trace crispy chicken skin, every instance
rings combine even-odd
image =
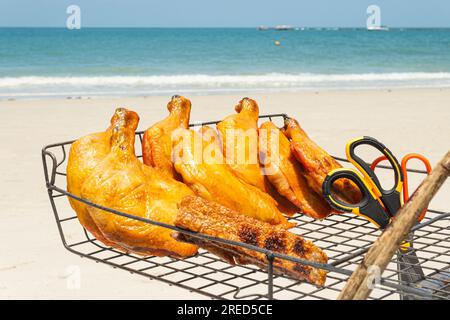
[[[90,176],[86,178],[81,190],[81,196],[91,202],[133,215],[173,225],[182,198],[192,194],[191,190],[186,186],[154,168],[149,167],[140,162],[136,157],[134,148],[135,138],[135,131],[139,119],[137,113],[121,108],[115,112],[119,117],[112,130],[111,140],[111,151],[95,168]],[[88,207],[88,212],[99,229],[107,240],[138,254],[163,256],[168,255],[182,257],[190,256],[196,254],[197,250],[196,246],[175,241],[171,236],[171,230],[117,215],[92,207]]]
[[[98,164],[107,156],[111,149],[110,141],[113,129],[119,121],[119,114],[116,112],[111,119],[111,126],[105,130],[107,131],[90,134],[79,139],[71,145],[68,161],[67,170],[67,187],[69,192],[79,197],[81,196],[81,188],[85,180],[93,171]],[[116,245],[105,238],[92,219],[87,209],[86,205],[68,196],[70,204],[75,211],[82,226],[102,242],[107,245],[117,247]]]
[[[243,98],[235,107],[236,114],[227,117],[216,125],[219,132],[222,145],[222,150],[229,166],[238,177],[247,183],[252,185],[267,193],[277,202],[279,210],[288,214],[293,214],[298,210],[295,206],[277,192],[270,183],[263,173],[259,162],[258,139],[258,125],[259,109],[258,104],[254,100],[247,98]]]
[[[188,196],[182,200],[179,212],[174,223],[177,227],[219,238],[245,243],[263,248],[279,253],[320,263],[327,263],[328,258],[325,253],[311,242],[280,227],[256,220],[220,205],[195,196]],[[252,264],[263,268],[267,268],[267,260],[265,254],[237,246],[221,244],[217,242],[208,241],[181,233],[175,233],[174,237],[179,240],[194,243],[215,254],[231,264]],[[275,257],[273,264],[275,273],[286,274],[292,277],[307,281],[318,286],[324,285],[326,278],[326,271]]]
[[[261,160],[269,180],[279,193],[284,196],[297,206],[304,214],[316,219],[323,219],[332,213],[332,210],[325,200],[310,188],[303,174],[302,169],[292,153],[289,140],[271,121],[263,123],[260,127],[260,135],[265,136],[260,142],[260,154]]]
[[[166,118],[147,129],[144,134],[142,144],[143,160],[146,165],[159,169],[162,172],[178,180],[181,178],[175,170],[172,161],[172,133],[179,128],[188,128],[191,108],[191,101],[181,96],[175,95],[168,104],[167,107],[169,114]]]
[[[204,126],[199,133],[185,129],[179,131],[179,135],[174,141],[174,161],[175,168],[182,176],[184,182],[198,195],[206,199],[217,202],[241,213],[272,224],[281,224],[287,227],[292,226],[277,208],[276,203],[270,196],[257,188],[243,181],[236,176],[225,162],[223,157],[217,135],[214,129]]]
[[[304,175],[310,187],[318,194],[322,196],[322,185],[325,178],[330,171],[342,167],[339,163],[324,150],[308,137],[307,133],[303,130],[295,119],[287,118],[285,120],[284,134],[291,140],[291,149],[296,158],[302,166]],[[361,193],[358,187],[348,179],[338,179],[333,185],[333,191],[343,200],[350,203],[357,203],[361,198]]]

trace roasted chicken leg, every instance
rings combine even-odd
[[[67,167],[67,190],[74,195],[80,197],[82,185],[94,170],[97,165],[107,156],[111,149],[110,141],[113,129],[119,121],[119,113],[116,111],[111,120],[111,124],[107,131],[90,134],[79,139],[72,144],[70,150]],[[108,246],[117,246],[106,239],[98,228],[87,210],[86,205],[68,196],[70,204],[75,211],[82,226],[92,234],[96,238]]]
[[[132,215],[172,225],[176,216],[182,198],[193,193],[187,186],[160,172],[156,169],[146,166],[136,158],[134,149],[135,137],[135,131],[139,118],[134,112],[122,108],[115,111],[119,118],[113,128],[111,138],[111,151],[95,168],[91,174],[82,185],[81,196],[94,203]],[[87,209],[94,222],[107,240],[138,254],[163,256],[167,255],[183,257],[190,256],[197,252],[196,246],[175,241],[171,236],[171,230],[129,218],[110,213],[94,207],[88,207]]]
[[[293,153],[302,166],[305,178],[310,186],[317,194],[322,195],[322,185],[325,178],[330,171],[342,167],[339,163],[324,150],[308,137],[307,133],[303,130],[295,119],[287,118],[285,121],[284,133],[291,141],[291,148]],[[338,197],[349,203],[357,203],[361,198],[361,193],[358,187],[348,179],[338,179],[333,185],[333,190]]]
[[[294,257],[320,263],[327,263],[327,257],[325,253],[311,242],[280,227],[272,225],[238,213],[218,204],[194,196],[190,196],[183,199],[180,209],[175,221],[177,227],[219,238],[245,243]],[[219,256],[230,264],[252,264],[267,269],[267,259],[264,253],[232,245],[225,245],[219,242],[209,241],[177,232],[174,237],[179,240],[195,244]],[[322,286],[325,282],[326,276],[326,271],[283,259],[275,258],[273,264],[275,273],[286,274],[299,279],[305,280],[318,286]]]
[[[304,176],[300,165],[295,158],[291,150],[289,140],[271,121],[263,123],[260,127],[260,134],[263,138],[260,141],[260,150],[261,162],[264,166],[264,169],[269,180],[275,187],[280,194],[284,196],[297,206],[303,213],[316,219],[322,219],[332,213],[332,210],[325,200],[310,188]]]
[[[142,143],[143,160],[146,165],[159,169],[162,172],[180,181],[180,177],[174,169],[172,161],[172,133],[179,128],[188,128],[191,108],[191,101],[181,96],[175,95],[168,104],[167,108],[170,114],[163,120],[155,124],[145,131]]]
[[[182,176],[184,182],[198,195],[206,199],[217,202],[241,213],[272,224],[281,224],[286,227],[291,226],[277,208],[276,203],[270,196],[257,188],[236,177],[224,160],[216,133],[212,128],[204,126],[200,134],[191,130],[183,130],[179,131],[179,136],[174,141],[174,161],[175,168]]]
[[[222,150],[228,164],[235,174],[237,176],[244,181],[258,188],[262,191],[267,193],[277,202],[279,210],[285,213],[292,214],[298,210],[295,206],[277,192],[270,183],[263,173],[259,161],[258,138],[258,126],[259,108],[255,100],[247,98],[243,98],[235,107],[237,114],[231,115],[227,117],[216,125],[220,135],[222,146]]]

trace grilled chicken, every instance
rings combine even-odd
[[[216,125],[220,135],[222,146],[222,150],[229,166],[238,177],[247,183],[252,185],[267,193],[277,202],[279,210],[285,213],[292,214],[296,212],[297,208],[275,190],[263,173],[259,162],[258,139],[258,126],[259,108],[255,100],[247,98],[243,98],[235,107],[237,114],[231,115],[227,117]]]
[[[218,204],[194,196],[190,196],[183,199],[180,209],[175,221],[177,227],[218,238],[245,243],[297,258],[320,263],[327,263],[327,257],[325,253],[311,242],[280,227],[271,225],[241,214]],[[267,269],[267,259],[265,254],[238,246],[232,245],[225,245],[218,242],[210,241],[180,233],[175,233],[174,237],[178,240],[195,244],[217,255],[231,264],[252,264]],[[324,285],[326,278],[326,271],[324,270],[278,258],[273,261],[274,271],[279,274],[286,274],[295,278],[305,280],[318,286]]]
[[[182,176],[184,182],[198,195],[206,199],[217,202],[241,213],[272,224],[281,224],[289,228],[291,225],[277,208],[276,203],[270,196],[257,188],[243,181],[236,176],[225,162],[217,136],[215,132],[212,128],[204,126],[200,134],[191,130],[180,130],[179,135],[174,141],[174,162],[175,168]]]
[[[178,180],[181,178],[174,169],[172,161],[172,133],[179,128],[188,128],[191,108],[191,102],[187,99],[181,96],[175,95],[168,104],[167,108],[170,114],[163,120],[155,124],[145,131],[142,143],[143,160],[146,165],[159,169],[162,172]]]
[[[116,112],[110,121],[111,125],[106,131],[91,134],[79,139],[72,144],[70,150],[67,167],[67,191],[80,198],[81,194],[81,188],[84,182],[90,175],[98,164],[107,156],[111,149],[110,141],[113,129],[117,124],[119,120],[119,113]],[[117,247],[116,245],[105,238],[92,219],[87,209],[86,205],[68,196],[70,204],[75,211],[82,226],[96,238],[107,245]]]
[[[307,133],[303,130],[295,119],[287,118],[285,121],[284,133],[291,141],[291,149],[296,158],[300,163],[303,169],[304,175],[310,187],[318,194],[322,196],[322,184],[328,173],[333,170],[342,167],[337,161],[308,137]],[[354,183],[347,179],[338,179],[333,185],[333,190],[336,194],[336,196],[349,203],[357,203],[361,198],[361,193],[359,189]]]
[[[332,210],[325,200],[310,188],[303,174],[302,169],[292,153],[289,140],[271,121],[263,123],[260,127],[260,143],[259,147],[261,160],[269,180],[279,193],[284,196],[297,206],[304,214],[316,219],[322,219],[332,213]]]
[[[139,118],[134,112],[121,108],[116,111],[119,120],[113,126],[110,142],[111,149],[107,156],[98,164],[83,184],[81,190],[81,196],[94,203],[135,216],[173,225],[181,199],[193,193],[188,187],[154,168],[149,167],[140,162],[136,157],[134,148],[135,138],[135,131]],[[175,241],[171,236],[171,230],[107,212],[93,207],[88,207],[87,210],[100,231],[108,241],[115,243],[128,250],[143,255],[153,255],[162,256],[167,255],[183,257],[194,255],[197,251],[196,246]]]

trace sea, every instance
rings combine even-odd
[[[361,28],[305,28],[287,31],[267,30],[261,31],[254,28],[84,28],[77,30],[61,28],[0,28],[0,99],[21,99],[47,97],[136,96],[174,94],[210,94],[244,92],[267,92],[330,89],[337,90],[392,88],[450,87],[450,29],[407,29],[395,28],[388,31],[371,31]]]

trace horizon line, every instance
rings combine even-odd
[[[261,26],[269,28],[269,30],[277,26],[273,26],[259,25],[254,27],[244,26],[84,26],[80,28],[83,29],[140,29],[256,29]],[[368,29],[364,26],[289,26],[294,29],[298,28],[301,29],[303,28],[310,29]],[[393,27],[386,26],[390,29],[450,29],[450,26],[391,26]],[[0,25],[0,28],[28,28],[43,29],[47,28],[58,29],[67,29],[67,26],[4,26]]]

